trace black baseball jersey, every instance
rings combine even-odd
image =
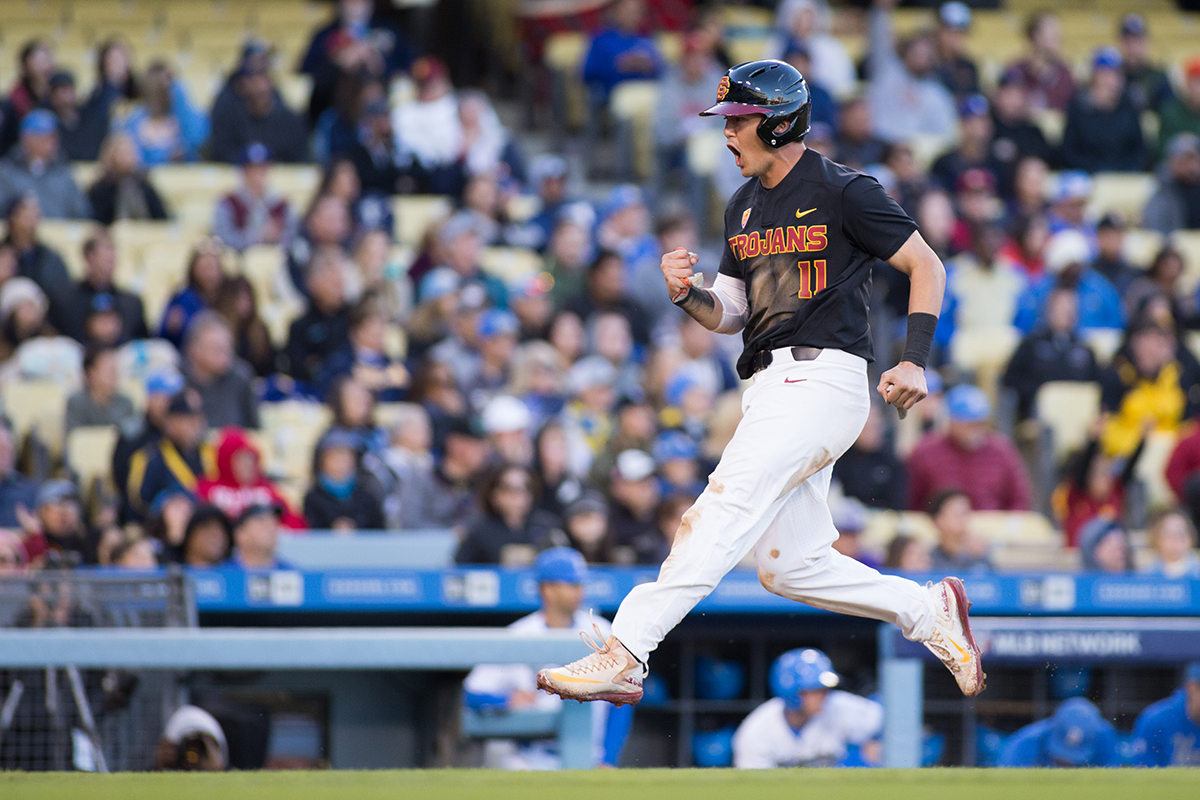
[[[725,211],[725,248],[718,272],[745,281],[750,315],[743,332],[745,348],[737,364],[741,378],[752,375],[751,360],[755,352],[799,345],[839,349],[873,360],[868,315],[873,260],[891,258],[918,227],[873,178],[832,161],[808,148],[780,184],[767,190],[756,177],[748,181],[732,197]]]

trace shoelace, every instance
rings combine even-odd
[[[580,631],[580,638],[587,647],[593,651],[591,654],[568,665],[564,668],[576,674],[585,674],[604,669],[610,669],[619,666],[619,662],[609,646],[597,624],[593,621],[592,626],[598,639],[594,640],[586,631]]]

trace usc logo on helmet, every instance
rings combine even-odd
[[[730,86],[730,81],[727,75],[721,78],[718,86],[717,97],[718,102],[723,101],[728,93]]]

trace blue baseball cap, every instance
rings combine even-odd
[[[673,430],[662,433],[654,442],[653,451],[654,459],[660,464],[673,460],[682,459],[695,459],[698,455],[698,448],[695,442],[688,436],[680,431]]]
[[[1053,714],[1050,735],[1046,742],[1047,753],[1056,761],[1076,765],[1085,765],[1095,758],[1105,724],[1098,709],[1086,699],[1077,697],[1063,702]]]
[[[184,378],[177,372],[170,369],[160,369],[147,374],[145,381],[145,391],[148,396],[163,395],[173,396],[184,388]]]
[[[770,687],[773,695],[783,699],[787,707],[794,708],[799,707],[801,703],[800,692],[835,688],[841,681],[834,669],[830,660],[822,651],[811,648],[802,648],[789,651],[780,656],[772,666],[770,674]]]
[[[1139,37],[1147,35],[1147,26],[1144,18],[1135,13],[1128,13],[1122,19],[1120,26],[1120,33],[1122,37],[1131,36]]]
[[[984,95],[976,93],[967,96],[959,103],[959,115],[964,118],[969,117],[988,116],[990,107],[987,99]]]
[[[1098,48],[1094,54],[1092,64],[1093,69],[1099,69],[1103,68],[1112,69],[1121,69],[1123,62],[1122,55],[1116,47],[1109,45]]]
[[[77,489],[71,481],[63,479],[45,481],[39,488],[36,495],[36,504],[38,508],[48,504],[56,503],[69,499],[79,499],[79,494]]]
[[[972,21],[972,15],[969,7],[962,2],[955,1],[943,3],[939,11],[939,20],[944,26],[963,30],[970,28]]]
[[[519,330],[519,322],[514,314],[506,310],[500,309],[489,309],[479,316],[476,327],[477,336],[482,340],[486,340],[505,335],[515,335]]]
[[[246,145],[241,152],[238,163],[242,166],[261,164],[269,164],[272,160],[272,154],[269,148],[265,144],[258,142],[253,142]]]
[[[1068,170],[1060,173],[1054,187],[1051,201],[1055,203],[1078,200],[1085,200],[1090,196],[1092,189],[1092,180],[1087,173],[1077,170]]]
[[[27,114],[23,119],[20,126],[20,135],[45,135],[53,133],[57,130],[57,121],[55,117],[50,111],[43,109],[35,109]]]
[[[971,384],[961,384],[948,391],[945,398],[947,410],[951,420],[959,422],[978,422],[987,420],[991,413],[990,403],[985,392],[981,389]]]
[[[453,269],[448,267],[439,267],[428,272],[420,281],[418,295],[421,303],[439,299],[458,291],[461,285],[461,279]]]
[[[1200,683],[1200,661],[1193,661],[1186,666],[1185,671],[1185,682],[1193,682]]]
[[[639,205],[644,205],[644,197],[640,188],[631,184],[624,184],[613,189],[606,199],[601,216],[607,218],[628,208]]]
[[[584,557],[577,551],[568,547],[554,547],[544,551],[535,559],[534,570],[539,583],[551,582],[581,585],[585,582],[587,574],[587,566]]]

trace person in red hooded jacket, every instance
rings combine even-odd
[[[226,427],[221,431],[216,451],[216,478],[199,480],[196,490],[198,498],[221,509],[230,520],[237,519],[244,510],[255,505],[273,505],[281,509],[281,526],[290,529],[306,529],[308,525],[304,517],[291,508],[275,486],[262,474],[260,466],[261,456],[256,446],[244,430],[236,427]]]

